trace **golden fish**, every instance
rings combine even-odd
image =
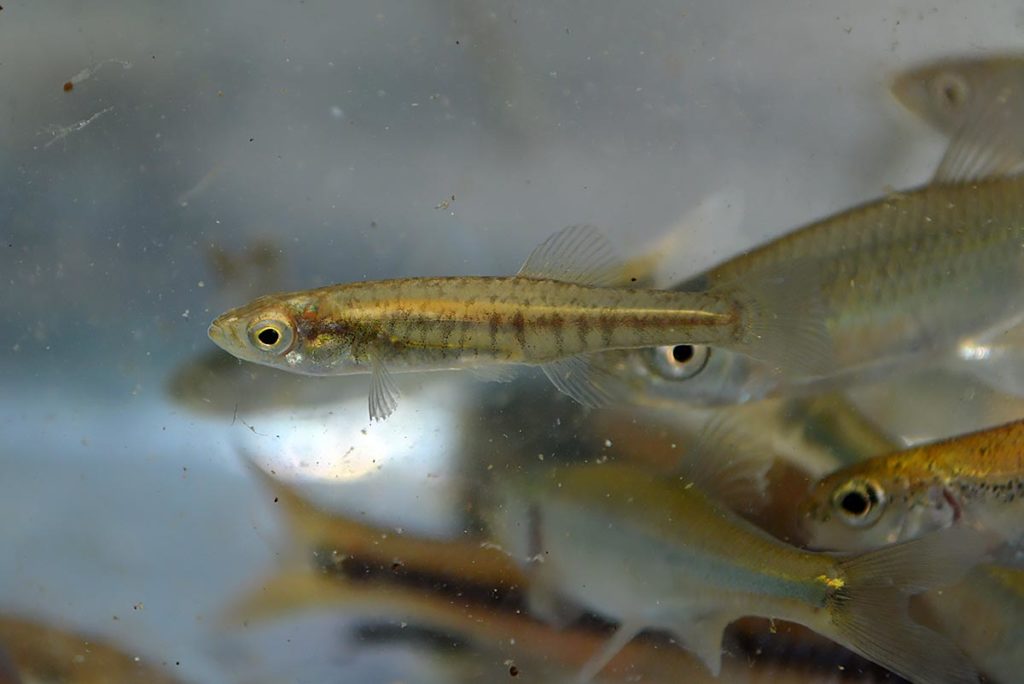
[[[567,616],[566,610],[585,608],[620,624],[618,631],[586,667],[581,679],[599,672],[610,657],[645,628],[666,629],[717,674],[721,666],[721,639],[724,628],[739,617],[754,615],[800,623],[911,680],[924,683],[977,682],[977,675],[969,661],[946,639],[910,620],[906,612],[909,594],[955,582],[976,562],[982,547],[970,531],[960,529],[856,557],[842,558],[800,550],[780,541],[713,502],[695,483],[654,476],[636,468],[608,464],[564,468],[511,480],[492,513],[492,528],[505,548],[530,570],[531,607],[540,614]]]
[[[957,525],[983,529],[1012,544],[1016,544],[1024,531],[1024,420],[884,455],[851,466],[822,479],[814,488],[800,509],[810,541],[814,547],[843,550],[866,550],[918,537],[932,531]]]
[[[814,298],[799,297],[799,279],[774,276],[719,284],[714,292],[688,293],[630,288],[606,241],[589,226],[573,226],[554,235],[535,250],[517,274],[510,277],[413,278],[338,285],[300,292],[265,296],[216,318],[208,333],[218,345],[241,359],[313,376],[371,372],[370,419],[385,419],[397,406],[397,393],[388,371],[474,369],[494,379],[506,379],[505,368],[517,364],[539,365],[557,388],[588,407],[606,403],[614,396],[609,376],[591,369],[589,355],[602,350],[655,346],[681,341],[718,344],[786,365],[807,366],[817,362],[814,332],[821,329],[807,304]]]

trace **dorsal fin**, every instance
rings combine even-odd
[[[1013,174],[1024,169],[1024,94],[1013,84],[1007,84],[994,90],[975,116],[965,121],[952,140],[932,180],[941,183],[960,183]]]
[[[629,277],[608,241],[595,227],[587,225],[574,225],[557,232],[534,249],[516,275],[524,278],[549,279],[601,287],[608,287],[625,284]]]

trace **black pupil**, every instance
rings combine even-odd
[[[841,507],[850,514],[859,516],[866,514],[870,507],[870,502],[867,496],[859,492],[849,492],[843,496],[840,503]]]
[[[280,334],[275,329],[267,327],[260,331],[257,335],[257,339],[263,344],[267,346],[273,346],[280,340]]]
[[[672,350],[672,357],[675,362],[680,363],[685,363],[693,358],[694,354],[694,350],[692,345],[675,345]]]
[[[946,98],[949,103],[954,105],[958,102],[960,98],[957,90],[954,86],[950,85],[944,89],[944,94]]]

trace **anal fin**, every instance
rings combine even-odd
[[[692,618],[679,621],[669,627],[669,631],[681,641],[684,648],[694,654],[708,669],[717,678],[721,672],[722,652],[722,641],[724,630],[731,621],[727,616],[712,612]]]

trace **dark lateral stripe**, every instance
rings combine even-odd
[[[525,350],[526,346],[525,325],[525,320],[522,311],[517,310],[513,316],[511,321],[514,331],[514,336],[521,349]]]

